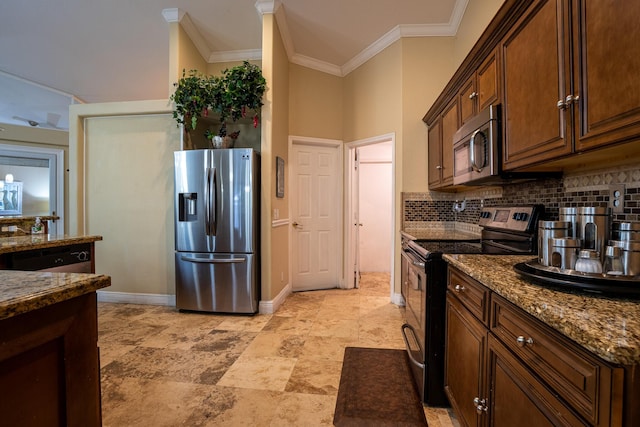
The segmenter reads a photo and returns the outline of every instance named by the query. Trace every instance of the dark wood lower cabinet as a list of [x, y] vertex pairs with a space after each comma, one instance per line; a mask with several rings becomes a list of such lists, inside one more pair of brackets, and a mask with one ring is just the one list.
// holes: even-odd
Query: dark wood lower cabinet
[[[446, 308], [445, 389], [461, 426], [471, 427], [558, 426], [636, 426], [638, 417], [636, 400], [640, 387], [635, 367], [615, 366], [593, 355], [564, 336], [455, 268], [450, 266]], [[486, 298], [475, 298], [479, 286], [487, 291]]]
[[97, 342], [97, 316], [96, 293], [92, 292], [69, 300], [0, 321], [0, 425], [25, 427], [38, 426], [63, 426], [92, 427], [101, 425], [99, 362]]
[[484, 394], [484, 373], [486, 348], [487, 328], [466, 310], [460, 301], [449, 293], [447, 296], [446, 311], [447, 330], [445, 346], [445, 390], [450, 401], [463, 426], [475, 426], [482, 425], [482, 409], [479, 413], [473, 402]]

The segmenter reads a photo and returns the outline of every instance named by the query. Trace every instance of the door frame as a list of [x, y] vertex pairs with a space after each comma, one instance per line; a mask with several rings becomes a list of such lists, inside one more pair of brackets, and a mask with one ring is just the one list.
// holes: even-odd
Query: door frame
[[0, 154], [10, 156], [29, 158], [49, 161], [49, 215], [57, 216], [61, 219], [51, 222], [49, 230], [50, 234], [64, 234], [65, 211], [64, 206], [65, 192], [64, 169], [65, 171], [64, 156], [64, 150], [57, 148], [40, 147], [5, 144], [0, 144]]
[[[353, 168], [356, 148], [386, 142], [391, 142], [392, 148], [392, 201], [391, 236], [395, 236], [394, 230], [395, 226], [397, 209], [396, 202], [396, 164], [395, 151], [396, 143], [395, 132], [390, 133], [350, 142], [344, 145], [345, 154], [344, 171], [345, 180], [344, 191], [345, 199], [344, 222], [345, 226], [344, 235], [344, 253], [347, 254], [344, 265], [344, 288], [348, 289], [353, 288], [355, 283], [354, 270], [356, 251], [355, 233], [350, 225], [355, 214], [354, 210], [357, 203], [354, 199], [352, 188], [355, 178], [355, 173]], [[392, 238], [391, 244], [390, 275], [390, 298], [394, 302], [394, 288], [395, 268], [396, 246]]]
[[[344, 179], [343, 168], [339, 167], [344, 163], [343, 156], [344, 151], [340, 148], [344, 146], [343, 140], [295, 136], [290, 135], [288, 139], [288, 159], [292, 159], [293, 145], [331, 147], [335, 149], [338, 158], [336, 171], [338, 175], [337, 180], [339, 189], [343, 189]], [[345, 266], [345, 260], [343, 254], [344, 240], [344, 231], [343, 218], [344, 206], [342, 194], [338, 194], [338, 207], [336, 228], [339, 234], [336, 243], [335, 253], [336, 253], [338, 288], [344, 288], [345, 282], [343, 274]], [[289, 161], [290, 167], [286, 168], [287, 172], [286, 180], [290, 183], [295, 173], [295, 162]], [[290, 225], [287, 229], [289, 247], [288, 259], [291, 261], [292, 257], [292, 243], [293, 237]], [[292, 213], [292, 199], [296, 195], [291, 195], [288, 199], [288, 212]], [[288, 274], [291, 279], [293, 276], [293, 267], [290, 261], [288, 264], [289, 268]], [[289, 224], [291, 224], [292, 220], [290, 215]], [[293, 289], [293, 282], [290, 287]]]

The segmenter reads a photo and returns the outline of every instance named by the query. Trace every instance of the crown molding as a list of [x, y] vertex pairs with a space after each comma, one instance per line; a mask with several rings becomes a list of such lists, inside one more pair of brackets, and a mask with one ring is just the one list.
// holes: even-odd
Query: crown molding
[[260, 15], [269, 14], [274, 14], [279, 8], [280, 10], [281, 2], [278, 0], [256, 0], [255, 6], [257, 10]]
[[455, 3], [450, 22], [450, 25], [453, 30], [454, 36], [458, 30], [462, 20], [468, 4], [468, 0], [457, 0]]
[[[450, 22], [446, 24], [402, 24], [395, 27], [341, 66], [296, 53], [295, 48], [288, 26], [284, 8], [279, 0], [257, 0], [255, 6], [259, 15], [274, 14], [286, 53], [290, 62], [313, 69], [340, 77], [344, 77], [397, 41], [404, 37], [455, 36], [463, 17], [469, 0], [459, 0], [455, 2]], [[262, 60], [262, 49], [218, 52], [212, 52], [202, 36], [187, 14], [179, 9], [165, 9], [161, 12], [167, 22], [179, 22], [194, 44], [199, 53], [211, 63], [225, 62], [243, 60]]]
[[309, 68], [329, 74], [331, 74], [339, 77], [343, 77], [342, 69], [338, 66], [330, 63], [306, 56], [294, 53], [288, 60], [293, 63]]
[[162, 14], [166, 22], [169, 23], [180, 22], [180, 21], [185, 13], [185, 12], [177, 8], [167, 8], [162, 10]]
[[167, 23], [178, 23], [184, 30], [202, 57], [206, 59], [210, 57], [213, 53], [207, 44], [205, 40], [187, 13], [177, 8], [172, 8], [168, 9], [163, 9], [162, 14]]
[[[381, 52], [395, 42], [404, 37], [450, 36], [454, 36], [457, 31], [457, 25], [447, 24], [402, 24], [395, 27], [364, 49], [341, 67], [341, 73], [343, 77], [356, 69]], [[456, 22], [459, 26], [460, 21]]]
[[208, 59], [208, 63], [213, 63], [228, 62], [248, 60], [262, 60], [262, 49], [248, 49], [246, 50], [227, 51], [217, 52], [212, 52]]

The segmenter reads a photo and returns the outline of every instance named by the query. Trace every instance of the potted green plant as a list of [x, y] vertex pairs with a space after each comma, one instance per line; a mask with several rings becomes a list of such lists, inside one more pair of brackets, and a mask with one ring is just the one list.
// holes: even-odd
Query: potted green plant
[[198, 118], [208, 114], [212, 90], [212, 84], [216, 84], [215, 80], [204, 76], [196, 70], [190, 70], [188, 74], [183, 70], [182, 78], [178, 82], [174, 84], [175, 90], [170, 99], [174, 104], [173, 116], [178, 125], [183, 125], [185, 140], [185, 148], [191, 148], [190, 131], [195, 130]]
[[[253, 111], [253, 123], [256, 128], [259, 122], [259, 110], [263, 104], [262, 98], [266, 89], [266, 82], [258, 66], [245, 61], [241, 65], [224, 70], [221, 77], [212, 76], [208, 77], [201, 74], [195, 70], [191, 70], [188, 74], [183, 70], [183, 77], [174, 85], [176, 88], [170, 99], [174, 102], [175, 106], [173, 116], [179, 125], [183, 125], [187, 142], [191, 146], [189, 132], [196, 128], [198, 117], [207, 116], [210, 110], [220, 115], [221, 126], [217, 136], [222, 138], [227, 137], [227, 120], [234, 122], [246, 116], [249, 110]], [[205, 136], [211, 140], [215, 135], [207, 129]], [[239, 132], [235, 131], [229, 136], [237, 138]]]

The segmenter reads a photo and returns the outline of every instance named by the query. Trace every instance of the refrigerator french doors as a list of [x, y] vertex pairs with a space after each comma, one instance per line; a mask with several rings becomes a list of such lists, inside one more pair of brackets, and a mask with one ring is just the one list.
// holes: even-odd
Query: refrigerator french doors
[[255, 314], [258, 310], [259, 290], [259, 157], [253, 149], [216, 149], [212, 150], [188, 150], [175, 152], [175, 225], [176, 305], [178, 309], [210, 312]]

